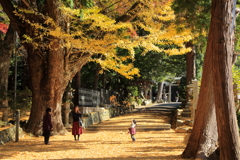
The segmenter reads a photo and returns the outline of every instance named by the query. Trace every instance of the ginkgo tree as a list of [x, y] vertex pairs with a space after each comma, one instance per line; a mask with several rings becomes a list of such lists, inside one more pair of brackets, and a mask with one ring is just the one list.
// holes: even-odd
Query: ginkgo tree
[[[188, 41], [193, 37], [187, 29], [177, 33], [174, 23], [170, 23], [174, 20], [174, 14], [170, 7], [171, 0], [158, 1], [154, 0], [144, 0], [122, 1], [125, 4], [123, 8], [123, 13], [114, 14], [115, 5], [123, 6], [119, 1], [97, 1], [83, 0], [79, 1], [69, 0], [23, 0], [15, 4], [10, 0], [0, 0], [0, 4], [14, 26], [28, 54], [28, 64], [30, 72], [32, 97], [32, 107], [29, 120], [25, 127], [25, 130], [35, 135], [41, 135], [42, 118], [46, 108], [49, 107], [53, 109], [52, 118], [54, 129], [53, 134], [64, 134], [66, 131], [62, 123], [61, 110], [62, 96], [67, 85], [77, 72], [89, 61], [94, 61], [100, 64], [103, 69], [111, 69], [118, 72], [129, 79], [133, 75], [138, 74], [138, 70], [130, 63], [124, 63], [129, 59], [134, 60], [134, 48], [141, 47], [147, 52], [152, 50], [158, 52], [164, 52], [169, 55], [176, 54], [184, 54], [190, 50], [184, 46], [184, 42]], [[117, 47], [129, 50], [126, 56], [118, 56], [116, 50]], [[149, 33], [144, 36], [132, 35], [137, 29], [142, 29]], [[177, 48], [166, 49], [158, 47], [158, 45], [174, 44]], [[104, 55], [104, 59], [95, 58], [95, 55]]]

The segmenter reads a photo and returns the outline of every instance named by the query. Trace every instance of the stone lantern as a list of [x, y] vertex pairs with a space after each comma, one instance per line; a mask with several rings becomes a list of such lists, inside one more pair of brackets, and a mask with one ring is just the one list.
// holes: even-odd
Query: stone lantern
[[193, 105], [192, 100], [193, 102], [193, 84], [189, 84], [188, 86], [187, 84], [187, 91], [188, 97], [188, 101], [186, 105], [186, 109], [187, 107], [188, 109]]
[[194, 121], [196, 108], [197, 107], [198, 95], [198, 82], [197, 80], [193, 80], [192, 83], [192, 84], [187, 85], [187, 89], [189, 97], [189, 101], [187, 103], [186, 107], [190, 109], [191, 111], [191, 120]]
[[70, 107], [72, 98], [74, 97], [72, 93], [74, 90], [72, 89], [70, 84], [69, 84], [66, 89], [65, 91], [64, 100], [62, 111], [63, 113], [63, 119], [64, 125], [66, 128], [70, 128], [72, 126], [69, 123], [69, 113], [71, 112], [71, 108]]

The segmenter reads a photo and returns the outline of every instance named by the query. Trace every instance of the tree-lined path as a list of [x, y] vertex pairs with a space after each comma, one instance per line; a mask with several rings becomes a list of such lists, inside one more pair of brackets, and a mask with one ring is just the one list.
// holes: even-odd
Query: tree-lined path
[[[62, 160], [66, 159], [87, 160], [93, 159], [111, 160], [109, 159], [124, 160], [131, 159], [138, 160], [157, 159], [162, 160], [166, 159], [173, 160], [181, 160], [180, 156], [184, 149], [187, 141], [188, 133], [177, 133], [173, 130], [162, 130], [162, 127], [168, 127], [170, 124], [170, 111], [164, 109], [169, 108], [173, 108], [177, 105], [174, 103], [165, 104], [149, 106], [145, 108], [139, 108], [140, 111], [113, 118], [100, 124], [93, 125], [89, 128], [84, 130], [84, 133], [81, 137], [80, 141], [74, 141], [70, 132], [65, 136], [54, 136], [50, 138], [51, 145], [47, 146], [43, 144], [43, 137], [32, 137], [26, 136], [17, 143], [15, 142], [11, 142], [4, 145], [0, 146], [0, 159], [23, 159], [25, 160], [30, 159], [49, 159]], [[136, 119], [138, 124], [137, 129], [136, 142], [132, 142], [130, 136], [127, 132], [132, 118]]]

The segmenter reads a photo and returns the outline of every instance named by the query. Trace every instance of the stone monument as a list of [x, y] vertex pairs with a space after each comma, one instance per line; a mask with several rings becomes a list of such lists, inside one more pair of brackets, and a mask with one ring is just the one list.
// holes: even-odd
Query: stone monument
[[193, 102], [192, 109], [191, 113], [192, 111], [191, 116], [192, 120], [194, 120], [195, 116], [195, 112], [197, 107], [198, 99], [198, 93], [199, 95], [198, 91], [199, 93], [198, 88], [198, 82], [196, 79], [192, 81], [193, 87]]
[[73, 101], [71, 101], [73, 97], [74, 97], [72, 93], [74, 90], [72, 89], [70, 84], [69, 84], [66, 89], [64, 97], [64, 101], [62, 110], [63, 114], [63, 121], [64, 125], [66, 128], [70, 128], [71, 126], [69, 122], [69, 114], [71, 111], [71, 107], [70, 109], [71, 103]]
[[194, 121], [196, 108], [197, 107], [198, 97], [198, 82], [197, 80], [193, 80], [191, 84], [187, 85], [187, 88], [189, 97], [189, 101], [187, 103], [186, 107], [190, 109], [191, 111], [190, 116], [191, 114], [191, 120]]

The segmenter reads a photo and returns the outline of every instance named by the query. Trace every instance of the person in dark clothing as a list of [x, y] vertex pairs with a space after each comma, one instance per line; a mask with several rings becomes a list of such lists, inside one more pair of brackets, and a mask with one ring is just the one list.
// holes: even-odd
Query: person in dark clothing
[[72, 130], [72, 135], [74, 135], [74, 139], [75, 141], [79, 141], [80, 137], [80, 136], [83, 132], [82, 126], [79, 125], [79, 121], [81, 120], [82, 116], [81, 112], [79, 111], [79, 107], [77, 106], [75, 106], [72, 112], [73, 121]]
[[50, 145], [49, 140], [51, 132], [51, 130], [53, 130], [51, 118], [51, 110], [52, 109], [48, 108], [46, 109], [46, 113], [43, 118], [43, 130], [44, 142], [46, 145]]

